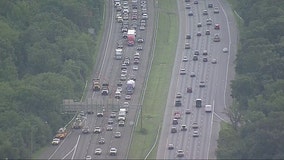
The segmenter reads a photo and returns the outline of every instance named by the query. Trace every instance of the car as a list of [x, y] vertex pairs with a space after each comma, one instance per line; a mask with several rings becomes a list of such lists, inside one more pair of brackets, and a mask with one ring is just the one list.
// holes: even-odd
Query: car
[[169, 144], [168, 145], [168, 150], [173, 150], [174, 149], [174, 145], [171, 143]]
[[178, 107], [182, 105], [182, 103], [180, 99], [177, 99], [175, 102], [175, 106]]
[[210, 18], [209, 17], [206, 21], [207, 26], [208, 25], [212, 25], [212, 19]]
[[203, 15], [208, 15], [208, 11], [207, 10], [203, 10]]
[[115, 112], [111, 112], [109, 116], [111, 118], [115, 118], [116, 117], [116, 113]]
[[147, 13], [143, 13], [141, 17], [141, 19], [146, 19], [144, 20], [148, 19], [148, 14]]
[[129, 57], [125, 57], [123, 63], [127, 65], [125, 66], [129, 66], [130, 64], [130, 58]]
[[195, 77], [195, 73], [193, 72], [191, 72], [190, 75], [190, 77]]
[[177, 133], [177, 128], [176, 127], [172, 127], [171, 129], [171, 133]]
[[181, 68], [180, 71], [180, 75], [185, 75], [186, 73], [186, 72], [185, 68]]
[[88, 154], [85, 158], [85, 160], [91, 160], [93, 158], [89, 155]]
[[187, 93], [192, 93], [192, 87], [187, 87]]
[[194, 4], [198, 4], [198, 0], [195, 0], [194, 3]]
[[190, 49], [190, 44], [189, 43], [185, 43], [185, 49]]
[[213, 8], [213, 4], [211, 3], [209, 3], [208, 6], [208, 8]]
[[53, 145], [58, 145], [60, 143], [60, 139], [58, 138], [54, 138], [51, 143]]
[[97, 115], [97, 117], [103, 117], [104, 115], [104, 113], [102, 112], [98, 112]]
[[202, 24], [199, 22], [197, 25], [197, 27], [202, 27]]
[[186, 39], [191, 39], [191, 35], [189, 34], [187, 34], [186, 37]]
[[174, 118], [172, 122], [172, 125], [177, 125], [178, 123], [178, 119]]
[[217, 62], [217, 60], [216, 59], [212, 59], [211, 63], [214, 64], [218, 63]]
[[179, 91], [176, 95], [176, 98], [182, 98], [182, 95]]
[[112, 157], [113, 156], [117, 155], [117, 149], [113, 147], [111, 148], [110, 149], [109, 153]]
[[123, 108], [129, 108], [129, 102], [124, 102], [123, 104]]
[[185, 114], [191, 114], [191, 110], [190, 109], [186, 109]]
[[199, 137], [199, 134], [198, 130], [193, 130], [193, 137]]
[[199, 55], [199, 50], [195, 50], [194, 53], [194, 55]]
[[185, 0], [185, 2], [190, 2], [190, 0]]
[[198, 56], [196, 55], [193, 56], [193, 61], [198, 61]]
[[208, 62], [208, 58], [207, 57], [203, 57], [203, 62]]
[[133, 71], [137, 71], [138, 69], [138, 65], [133, 65], [132, 67]]
[[84, 134], [88, 134], [90, 131], [88, 126], [84, 127], [83, 126], [82, 133]]
[[100, 144], [105, 144], [105, 139], [101, 137], [98, 142]]
[[205, 87], [205, 82], [204, 81], [200, 81], [199, 86], [200, 87], [202, 88]]
[[134, 59], [133, 64], [136, 65], [140, 63], [139, 59]]
[[144, 41], [144, 39], [140, 37], [137, 39], [138, 44], [139, 43], [143, 43]]
[[143, 49], [142, 45], [138, 45], [137, 48], [137, 50], [143, 50]]
[[215, 7], [213, 12], [216, 14], [220, 13], [219, 12], [219, 8], [217, 7]]
[[184, 151], [182, 150], [178, 150], [176, 151], [177, 157], [184, 157]]
[[144, 30], [147, 28], [143, 25], [140, 25], [139, 30], [143, 31]]
[[120, 120], [118, 124], [119, 127], [124, 127], [125, 123], [123, 120]]
[[112, 131], [113, 130], [113, 126], [111, 125], [107, 125], [106, 130], [108, 131]]
[[187, 56], [183, 56], [182, 62], [188, 62], [188, 60]]
[[188, 16], [193, 16], [193, 11], [189, 11]]
[[120, 138], [121, 136], [121, 132], [115, 132], [114, 135], [115, 138]]
[[131, 100], [131, 95], [126, 95], [125, 98], [125, 100]]
[[181, 125], [181, 131], [187, 131], [187, 129], [186, 125]]
[[208, 55], [208, 51], [207, 50], [203, 50], [202, 55], [206, 55], [204, 56]]
[[224, 47], [226, 48], [223, 48], [223, 53], [228, 53], [228, 48]]
[[180, 119], [181, 117], [181, 113], [179, 112], [174, 112], [174, 118], [176, 119]]
[[108, 124], [113, 124], [114, 122], [113, 118], [109, 118], [108, 120]]
[[220, 30], [220, 24], [215, 24], [214, 27], [215, 30]]
[[95, 155], [101, 155], [102, 153], [102, 149], [100, 148], [96, 148], [95, 151]]
[[87, 110], [87, 114], [94, 114], [94, 111], [90, 110]]
[[199, 127], [197, 122], [193, 122], [192, 124], [192, 128], [195, 129], [197, 129]]
[[190, 9], [191, 7], [189, 3], [188, 2], [185, 6], [186, 9]]
[[205, 33], [205, 35], [210, 35], [210, 30], [206, 30]]
[[196, 35], [199, 36], [201, 36], [202, 35], [200, 31], [198, 31]]
[[96, 134], [102, 133], [101, 132], [101, 127], [95, 127], [94, 132]]
[[220, 42], [220, 38], [219, 34], [215, 34], [213, 40], [215, 42]]
[[138, 18], [137, 14], [132, 14], [131, 20], [132, 19], [133, 20], [137, 20]]
[[205, 105], [205, 112], [212, 112], [212, 105]]

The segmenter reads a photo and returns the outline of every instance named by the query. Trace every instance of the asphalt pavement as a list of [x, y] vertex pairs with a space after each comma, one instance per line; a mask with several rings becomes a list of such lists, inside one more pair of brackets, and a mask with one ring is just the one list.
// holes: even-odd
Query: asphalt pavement
[[[220, 121], [229, 121], [225, 114], [225, 109], [229, 106], [231, 102], [229, 86], [231, 80], [234, 76], [234, 68], [233, 61], [235, 57], [237, 45], [237, 31], [232, 12], [226, 1], [212, 0], [199, 0], [197, 5], [192, 1], [188, 2], [182, 1], [178, 1], [179, 19], [179, 39], [176, 53], [175, 66], [172, 77], [164, 119], [157, 155], [157, 159], [173, 159], [177, 158], [177, 150], [183, 150], [184, 156], [180, 159], [211, 159], [216, 158], [215, 154], [215, 150], [217, 146], [218, 133], [220, 129]], [[175, 107], [176, 93], [182, 93], [182, 103], [182, 107]], [[172, 122], [175, 112], [181, 113], [181, 119], [179, 119], [177, 125], [173, 125]], [[202, 108], [197, 108], [195, 102], [198, 98], [202, 99]], [[193, 58], [195, 49], [199, 51], [198, 60], [194, 62]], [[213, 112], [205, 112], [205, 105], [212, 105]], [[216, 33], [220, 36], [220, 42], [212, 41]], [[186, 68], [186, 75], [180, 75], [180, 68]], [[192, 87], [193, 93], [186, 93], [186, 87]], [[198, 129], [192, 129], [192, 123], [197, 121]], [[198, 130], [199, 137], [193, 137], [193, 130]], [[177, 127], [177, 133], [171, 133], [171, 127]], [[185, 49], [185, 42], [189, 42], [191, 49]], [[185, 131], [181, 131], [181, 125], [186, 125], [188, 129]], [[212, 19], [212, 25], [206, 24], [208, 18]], [[188, 57], [188, 62], [181, 62], [184, 56]], [[214, 29], [215, 24], [220, 24], [220, 30]], [[168, 150], [168, 144], [173, 144], [174, 149]], [[185, 34], [190, 34], [192, 39], [185, 39]], [[229, 53], [223, 53], [223, 48], [229, 48]], [[205, 87], [199, 87], [201, 81], [205, 81]], [[215, 7], [218, 7], [219, 13], [214, 13]], [[185, 111], [190, 108], [191, 114], [186, 114]], [[189, 11], [193, 11], [193, 16], [188, 16]], [[210, 35], [205, 35], [206, 30], [210, 30]], [[208, 55], [203, 55], [203, 50], [207, 50]], [[190, 9], [186, 9], [186, 3], [189, 3]], [[195, 77], [190, 76], [191, 71], [195, 73]], [[213, 8], [208, 8], [209, 3], [213, 4]], [[213, 65], [212, 60], [216, 59], [217, 63]], [[203, 10], [207, 10], [208, 15], [205, 14]], [[196, 36], [199, 31], [202, 36]], [[206, 57], [208, 62], [202, 61]], [[201, 23], [201, 27], [196, 26]]]

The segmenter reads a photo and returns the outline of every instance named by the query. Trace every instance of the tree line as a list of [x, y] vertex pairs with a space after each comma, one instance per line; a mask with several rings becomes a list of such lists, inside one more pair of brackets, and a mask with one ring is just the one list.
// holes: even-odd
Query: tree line
[[[0, 102], [0, 158], [19, 159], [30, 158], [32, 153], [51, 142], [51, 140], [57, 130], [65, 124], [71, 118], [60, 113], [60, 108], [62, 104], [62, 100], [68, 98], [79, 98], [82, 94], [84, 88], [85, 82], [89, 77], [94, 65], [95, 59], [95, 49], [96, 45], [95, 41], [98, 32], [101, 28], [103, 17], [104, 0], [86, 0], [82, 1], [76, 0], [61, 1], [55, 0], [46, 0], [42, 1], [34, 0], [22, 1], [0, 0], [0, 7]], [[88, 32], [89, 28], [94, 30], [93, 35]]]
[[283, 139], [284, 133], [284, 45], [284, 1], [274, 0], [239, 0], [234, 2], [234, 8], [243, 19], [243, 24], [240, 25], [240, 37], [238, 53], [235, 63], [236, 79], [231, 82], [232, 94], [234, 102], [228, 111], [228, 115], [231, 120], [231, 124], [222, 124], [222, 128], [219, 134], [218, 147], [216, 154], [218, 159], [284, 159], [284, 143]]

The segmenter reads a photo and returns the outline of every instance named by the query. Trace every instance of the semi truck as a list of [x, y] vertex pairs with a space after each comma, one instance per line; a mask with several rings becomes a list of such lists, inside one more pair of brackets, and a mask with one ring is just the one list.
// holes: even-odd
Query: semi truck
[[135, 85], [135, 81], [132, 79], [131, 79], [127, 81], [126, 86], [126, 94], [128, 95], [132, 95], [134, 93]]
[[93, 91], [100, 91], [101, 85], [100, 87], [100, 82], [98, 81], [101, 81], [97, 78], [95, 78], [93, 79], [93, 83], [92, 87]]
[[117, 48], [116, 50], [115, 48], [115, 59], [117, 60], [121, 60], [123, 55], [123, 50], [121, 48]]
[[134, 29], [129, 29], [127, 33], [128, 46], [133, 46], [135, 43], [136, 34], [136, 30]]
[[109, 94], [109, 87], [108, 89], [109, 84], [107, 83], [103, 83], [102, 85], [102, 89], [101, 94], [105, 96]]

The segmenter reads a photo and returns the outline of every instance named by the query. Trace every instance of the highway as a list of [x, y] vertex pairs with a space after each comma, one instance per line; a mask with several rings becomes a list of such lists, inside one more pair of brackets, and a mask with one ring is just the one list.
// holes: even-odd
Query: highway
[[[231, 103], [229, 86], [230, 82], [234, 75], [233, 61], [235, 57], [237, 45], [237, 33], [236, 26], [233, 20], [233, 14], [226, 2], [217, 0], [199, 0], [198, 4], [194, 4], [194, 0], [187, 2], [183, 1], [178, 1], [179, 19], [179, 38], [176, 52], [175, 65], [172, 76], [164, 118], [163, 125], [158, 146], [157, 159], [211, 159], [216, 158], [215, 154], [215, 150], [217, 146], [218, 133], [220, 128], [220, 121], [228, 122], [228, 118], [224, 115], [224, 110]], [[178, 125], [173, 125], [172, 123], [175, 111], [181, 113], [181, 119], [178, 120]], [[176, 93], [181, 93], [182, 106], [175, 108]], [[193, 137], [192, 123], [197, 121], [199, 137]], [[202, 108], [197, 108], [195, 102], [198, 98], [202, 99]], [[214, 34], [220, 34], [220, 42], [213, 42]], [[199, 50], [198, 60], [193, 62], [194, 51]], [[205, 105], [212, 105], [212, 112], [205, 112]], [[181, 157], [177, 157], [177, 150], [183, 150], [185, 156]], [[186, 69], [186, 75], [180, 75], [180, 67]], [[206, 25], [207, 18], [212, 18], [212, 25]], [[173, 126], [177, 127], [177, 133], [170, 133]], [[181, 125], [187, 125], [187, 131], [181, 131]], [[190, 49], [185, 49], [185, 42], [190, 42]], [[188, 57], [189, 62], [183, 62], [182, 59], [185, 55]], [[205, 81], [205, 87], [199, 87], [200, 81]], [[192, 87], [192, 93], [187, 93], [186, 87]], [[214, 29], [215, 24], [220, 24], [220, 30]], [[208, 50], [208, 56], [202, 55], [203, 50]], [[214, 13], [214, 7], [218, 7], [220, 13]], [[190, 34], [192, 39], [185, 39], [185, 34]], [[173, 144], [174, 148], [172, 150], [168, 149], [168, 144]], [[229, 52], [224, 54], [222, 50], [227, 47]], [[184, 114], [187, 109], [191, 110], [191, 114]], [[190, 9], [185, 9], [186, 3], [190, 4]], [[210, 35], [205, 35], [205, 30], [210, 30]], [[207, 57], [209, 62], [203, 62], [203, 57]], [[212, 59], [218, 60], [216, 64], [211, 63]], [[203, 15], [204, 10], [208, 10], [208, 15]], [[188, 16], [189, 11], [193, 11], [193, 16]], [[195, 73], [195, 77], [190, 76], [191, 71]], [[208, 8], [209, 3], [213, 4], [213, 8]], [[202, 27], [197, 27], [198, 22], [202, 24]], [[203, 35], [197, 36], [198, 30]]]
[[[141, 102], [143, 97], [141, 93], [144, 88], [147, 72], [149, 72], [150, 66], [150, 61], [152, 49], [154, 43], [153, 39], [155, 16], [153, 0], [147, 0], [147, 13], [149, 18], [146, 22], [146, 30], [139, 30], [137, 27], [137, 36], [144, 38], [143, 50], [139, 51], [140, 57], [139, 69], [136, 71], [133, 70], [131, 65], [127, 67], [127, 77], [129, 78], [134, 75], [136, 78], [136, 84], [134, 94], [132, 95], [130, 100], [125, 100], [125, 91], [126, 81], [122, 81], [123, 92], [121, 99], [114, 98], [114, 93], [117, 88], [117, 84], [120, 80], [121, 74], [121, 68], [122, 60], [115, 60], [114, 56], [115, 50], [119, 41], [123, 41], [124, 47], [124, 56], [130, 57], [132, 63], [133, 63], [133, 55], [136, 51], [137, 44], [131, 47], [127, 46], [127, 40], [122, 38], [121, 28], [122, 24], [116, 21], [116, 9], [112, 0], [106, 1], [105, 24], [105, 31], [100, 48], [100, 52], [94, 69], [93, 78], [99, 78], [101, 83], [109, 83], [109, 90], [110, 92], [108, 96], [102, 96], [100, 92], [93, 92], [91, 88], [91, 83], [88, 84], [87, 100], [92, 101], [97, 105], [93, 107], [94, 114], [86, 114], [86, 126], [88, 126], [90, 130], [90, 134], [83, 134], [81, 129], [72, 129], [67, 137], [58, 145], [48, 147], [39, 158], [42, 159], [85, 159], [87, 155], [92, 157], [92, 159], [125, 159], [127, 156], [132, 136], [133, 129], [139, 112]], [[111, 112], [115, 111], [116, 113], [125, 101], [129, 101], [129, 108], [125, 125], [124, 127], [119, 127], [117, 119], [113, 118], [112, 131], [107, 131], [106, 128], [109, 122]], [[141, 18], [142, 6], [140, 6], [140, 1], [146, 1], [144, 0], [138, 0], [138, 27]], [[117, 155], [113, 156], [109, 155], [109, 150], [113, 147], [117, 148]], [[93, 133], [95, 127], [101, 127], [102, 132], [98, 134]], [[95, 150], [100, 147], [102, 151], [101, 155], [95, 155]], [[121, 132], [121, 138], [114, 138], [114, 132]], [[100, 145], [98, 141], [102, 138], [105, 138], [105, 143]], [[103, 117], [97, 117], [97, 113], [103, 111], [104, 115]], [[131, 14], [131, 1], [128, 1]], [[134, 22], [129, 17], [130, 23]]]

